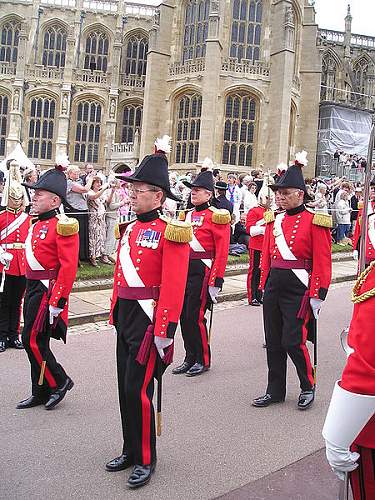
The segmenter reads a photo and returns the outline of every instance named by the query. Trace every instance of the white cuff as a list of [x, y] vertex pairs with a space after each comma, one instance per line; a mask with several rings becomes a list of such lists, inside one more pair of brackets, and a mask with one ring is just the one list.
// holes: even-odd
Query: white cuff
[[342, 388], [337, 380], [334, 388], [330, 404], [322, 432], [323, 438], [338, 447], [349, 448], [366, 424], [374, 414], [375, 410], [375, 396], [357, 394], [348, 391]]
[[263, 230], [262, 226], [251, 226], [250, 229], [250, 236], [254, 237], [260, 235], [261, 233], [262, 235], [264, 230]]

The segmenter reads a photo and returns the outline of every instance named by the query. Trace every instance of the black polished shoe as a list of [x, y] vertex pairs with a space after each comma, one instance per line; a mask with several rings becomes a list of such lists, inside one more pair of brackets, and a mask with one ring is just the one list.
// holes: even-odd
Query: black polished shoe
[[261, 304], [257, 299], [253, 299], [249, 304], [249, 305], [254, 306], [261, 306]]
[[312, 404], [314, 400], [315, 394], [314, 395], [314, 390], [309, 390], [311, 391], [302, 391], [300, 394], [297, 405], [299, 410], [304, 410], [310, 407]]
[[7, 343], [4, 341], [0, 341], [0, 354], [1, 352], [5, 352], [5, 351], [7, 347]]
[[132, 461], [127, 453], [124, 453], [118, 457], [115, 458], [107, 463], [105, 467], [106, 470], [111, 472], [115, 472], [124, 470], [133, 465], [133, 461]]
[[9, 348], [20, 349], [24, 349], [24, 347], [22, 341], [18, 339], [14, 339], [16, 340], [12, 340], [8, 341], [8, 346]]
[[44, 398], [38, 396], [32, 395], [30, 397], [24, 400], [23, 400], [17, 404], [16, 409], [24, 409], [31, 408], [36, 406], [43, 405], [48, 401], [48, 396]]
[[141, 487], [147, 484], [151, 480], [151, 476], [155, 469], [155, 463], [150, 465], [135, 465], [131, 474], [127, 482], [128, 487], [133, 489]]
[[49, 399], [45, 405], [46, 410], [50, 410], [54, 408], [58, 403], [62, 401], [65, 396], [67, 391], [72, 389], [74, 385], [74, 383], [70, 377], [68, 377], [63, 386], [52, 393]]
[[272, 404], [284, 402], [284, 399], [277, 399], [273, 398], [270, 394], [266, 393], [264, 396], [254, 399], [252, 403], [252, 406], [257, 407], [264, 408], [262, 407], [267, 407]]
[[195, 363], [186, 373], [187, 378], [188, 377], [191, 377], [200, 375], [209, 370], [209, 367], [207, 367], [199, 363]]
[[172, 374], [183, 374], [187, 372], [193, 365], [192, 363], [189, 363], [185, 361], [183, 363], [172, 370]]

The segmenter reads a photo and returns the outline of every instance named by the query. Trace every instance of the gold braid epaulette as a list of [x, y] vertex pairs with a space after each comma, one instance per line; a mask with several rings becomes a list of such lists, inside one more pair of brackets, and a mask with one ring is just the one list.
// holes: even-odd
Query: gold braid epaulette
[[315, 213], [313, 219], [313, 224], [316, 225], [329, 228], [332, 228], [333, 224], [331, 215], [323, 213]]
[[273, 210], [268, 210], [264, 212], [263, 217], [266, 223], [268, 224], [275, 221], [275, 214]]
[[365, 282], [368, 275], [375, 267], [375, 261], [373, 261], [368, 268], [364, 270], [358, 278], [353, 288], [352, 293], [352, 302], [355, 304], [361, 303], [375, 296], [375, 287], [370, 290], [359, 295], [358, 293], [360, 289]]
[[77, 219], [71, 217], [67, 217], [65, 214], [57, 215], [58, 221], [56, 228], [57, 233], [61, 236], [71, 236], [77, 234], [79, 231], [79, 224]]
[[193, 236], [193, 232], [191, 224], [184, 221], [174, 220], [169, 220], [165, 229], [164, 238], [169, 241], [177, 243], [188, 243], [192, 240]]

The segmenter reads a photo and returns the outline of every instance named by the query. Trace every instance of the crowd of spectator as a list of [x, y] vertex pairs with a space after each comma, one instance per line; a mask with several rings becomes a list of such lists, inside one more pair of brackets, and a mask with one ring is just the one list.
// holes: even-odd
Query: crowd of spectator
[[[87, 261], [96, 267], [101, 263], [110, 264], [115, 263], [114, 255], [116, 250], [115, 229], [116, 222], [129, 220], [132, 216], [128, 189], [127, 176], [131, 174], [130, 170], [121, 174], [111, 173], [106, 177], [101, 170], [95, 170], [93, 165], [87, 164], [83, 172], [78, 166], [71, 165], [66, 169], [67, 189], [64, 211], [78, 219], [80, 227], [80, 261]], [[215, 196], [212, 203], [218, 208], [228, 209], [232, 215], [231, 253], [237, 255], [246, 252], [250, 236], [246, 232], [245, 222], [248, 211], [258, 205], [258, 195], [264, 183], [274, 182], [281, 173], [271, 174], [263, 171], [265, 167], [261, 166], [247, 174], [223, 173], [217, 168], [212, 168], [215, 182]], [[311, 199], [306, 205], [316, 212], [332, 214], [334, 223], [332, 234], [332, 240], [340, 245], [349, 244], [358, 212], [358, 205], [361, 199], [362, 187], [360, 183], [349, 182], [346, 178], [335, 178], [331, 179], [316, 178], [305, 180]], [[183, 175], [171, 170], [170, 175], [171, 191], [182, 200], [178, 202], [167, 199], [163, 207], [165, 215], [176, 217], [179, 211], [190, 208], [190, 189], [186, 187], [185, 182], [193, 182], [197, 172], [188, 171]], [[25, 170], [23, 174], [24, 181], [31, 184], [36, 181], [40, 173], [39, 168]], [[29, 203], [33, 196], [32, 190], [26, 189]], [[363, 162], [363, 160], [352, 155], [351, 161]], [[2, 183], [0, 178], [0, 197]], [[202, 166], [201, 171], [208, 168]]]

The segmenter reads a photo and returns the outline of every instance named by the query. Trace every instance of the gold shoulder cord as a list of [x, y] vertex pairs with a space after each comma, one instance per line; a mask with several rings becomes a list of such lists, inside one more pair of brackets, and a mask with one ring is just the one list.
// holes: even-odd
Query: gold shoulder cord
[[364, 270], [358, 278], [354, 286], [352, 293], [352, 302], [356, 304], [363, 302], [375, 296], [375, 287], [368, 291], [362, 294], [358, 295], [359, 290], [365, 282], [368, 275], [375, 266], [375, 261], [373, 261], [368, 268]]

